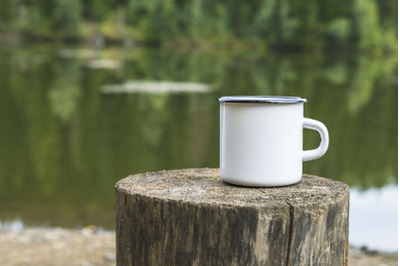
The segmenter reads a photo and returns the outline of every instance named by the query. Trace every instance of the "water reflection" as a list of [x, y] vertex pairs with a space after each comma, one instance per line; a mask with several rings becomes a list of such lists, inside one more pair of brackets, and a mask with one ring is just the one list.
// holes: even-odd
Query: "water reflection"
[[350, 225], [349, 232], [349, 238], [350, 244], [359, 247], [366, 247], [372, 250], [381, 250], [390, 252], [394, 252], [398, 250], [397, 234], [398, 230], [398, 218], [397, 214], [398, 204], [398, 190], [397, 186], [392, 185], [378, 189], [374, 188], [363, 191], [356, 189], [351, 189], [350, 206], [350, 216], [349, 221]]
[[50, 106], [51, 112], [56, 116], [63, 121], [68, 121], [72, 118], [73, 114], [77, 108], [78, 101], [82, 93], [82, 89], [78, 85], [81, 78], [81, 72], [80, 65], [78, 61], [70, 60], [59, 60], [52, 65], [54, 73], [54, 78], [51, 82], [47, 95]]
[[[59, 57], [58, 50], [39, 48], [35, 50], [12, 50], [0, 49], [0, 120], [0, 218], [6, 220], [20, 219], [26, 224], [73, 226], [92, 224], [112, 228], [114, 221], [114, 185], [116, 181], [132, 173], [165, 169], [196, 167], [218, 167], [219, 151], [219, 107], [216, 99], [222, 95], [247, 94], [277, 94], [302, 96], [308, 99], [305, 109], [306, 116], [322, 121], [330, 129], [331, 143], [329, 151], [323, 158], [305, 164], [305, 172], [342, 181], [352, 186], [367, 188], [379, 187], [396, 182], [397, 170], [397, 86], [393, 81], [397, 71], [397, 58], [338, 57], [315, 55], [254, 55], [250, 53], [244, 56], [221, 53], [180, 53], [156, 50], [138, 50], [126, 51], [113, 49], [91, 53], [89, 59], [85, 56], [71, 57]], [[214, 89], [206, 93], [150, 94], [143, 92], [132, 94], [101, 94], [101, 88], [108, 84], [122, 84], [130, 80], [146, 80], [208, 84]], [[124, 68], [87, 68], [87, 60], [121, 60]], [[318, 137], [306, 130], [304, 149], [318, 146]]]
[[110, 85], [106, 85], [101, 88], [101, 93], [143, 93], [147, 94], [152, 93], [158, 94], [175, 93], [206, 93], [211, 91], [211, 87], [205, 84], [197, 83], [172, 82], [162, 81], [131, 81], [123, 84]]

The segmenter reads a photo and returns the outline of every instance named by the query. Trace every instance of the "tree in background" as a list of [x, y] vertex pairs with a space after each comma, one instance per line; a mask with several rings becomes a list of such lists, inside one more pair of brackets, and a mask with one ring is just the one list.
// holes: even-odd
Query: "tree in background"
[[51, 14], [52, 20], [52, 27], [53, 31], [62, 35], [66, 37], [75, 37], [79, 31], [79, 24], [80, 24], [82, 8], [80, 0], [55, 0], [54, 10]]
[[14, 31], [25, 37], [43, 37], [51, 39], [80, 40], [85, 39], [95, 31], [107, 40], [120, 41], [130, 40], [146, 43], [156, 43], [160, 44], [171, 43], [224, 43], [228, 45], [235, 43], [258, 43], [268, 47], [308, 50], [329, 49], [335, 47], [379, 51], [392, 50], [397, 51], [397, 1], [359, 0], [352, 0], [345, 2], [330, 0], [319, 1], [313, 0], [290, 1], [286, 0], [250, 0], [246, 1], [224, 0], [59, 0], [42, 0], [33, 1], [25, 0], [2, 0], [0, 11], [0, 36]]

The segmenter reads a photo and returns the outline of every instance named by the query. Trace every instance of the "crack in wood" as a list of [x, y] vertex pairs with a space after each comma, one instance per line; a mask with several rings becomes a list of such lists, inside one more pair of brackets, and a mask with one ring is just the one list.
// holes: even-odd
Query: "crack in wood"
[[289, 215], [290, 213], [289, 225], [288, 240], [287, 249], [286, 266], [290, 266], [290, 262], [291, 248], [291, 244], [293, 236], [293, 232], [294, 232], [293, 228], [294, 218], [294, 209], [293, 205], [288, 202], [285, 203], [289, 206]]

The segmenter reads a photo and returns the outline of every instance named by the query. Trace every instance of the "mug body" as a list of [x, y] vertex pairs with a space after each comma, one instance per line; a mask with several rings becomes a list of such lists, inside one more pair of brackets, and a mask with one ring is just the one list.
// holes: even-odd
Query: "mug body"
[[285, 103], [275, 102], [229, 101], [220, 101], [220, 173], [223, 181], [237, 185], [262, 187], [291, 185], [301, 180], [302, 174], [303, 105], [305, 99]]

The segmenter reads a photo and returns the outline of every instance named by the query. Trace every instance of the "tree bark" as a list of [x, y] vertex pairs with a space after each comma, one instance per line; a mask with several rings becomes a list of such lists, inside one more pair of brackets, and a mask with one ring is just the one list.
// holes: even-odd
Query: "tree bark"
[[348, 255], [348, 231], [349, 187], [340, 182], [314, 176], [304, 175], [300, 182], [292, 186], [273, 188], [252, 188], [233, 186], [225, 183], [221, 180], [218, 169], [183, 169], [148, 173], [133, 175], [119, 181], [116, 185], [116, 214], [117, 265], [342, 265], [347, 265]]

